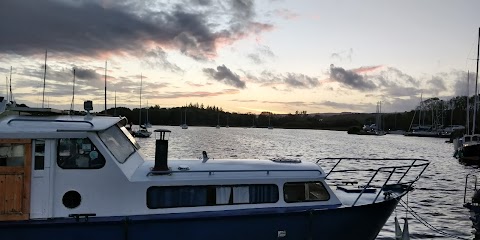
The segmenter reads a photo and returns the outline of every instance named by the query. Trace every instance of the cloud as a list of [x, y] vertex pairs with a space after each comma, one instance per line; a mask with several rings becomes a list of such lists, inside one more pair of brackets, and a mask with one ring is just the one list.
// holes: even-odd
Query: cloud
[[203, 71], [205, 75], [212, 79], [222, 82], [228, 85], [233, 86], [237, 88], [243, 89], [247, 86], [246, 85], [244, 81], [240, 80], [240, 77], [236, 74], [234, 73], [224, 65], [220, 65], [222, 66], [217, 66], [217, 70], [210, 68], [204, 68]]
[[470, 96], [474, 95], [475, 74], [475, 72], [469, 72], [469, 74], [468, 75], [466, 71], [453, 71], [452, 73], [452, 77], [454, 82], [453, 87], [453, 92], [454, 96], [466, 96], [467, 94], [467, 88]]
[[429, 88], [432, 94], [438, 96], [439, 93], [443, 91], [446, 91], [447, 89], [443, 78], [439, 76], [434, 76], [429, 80], [428, 79], [427, 83], [430, 87]]
[[159, 93], [154, 97], [157, 99], [166, 99], [185, 98], [189, 98], [198, 97], [196, 98], [211, 97], [225, 95], [229, 95], [238, 94], [240, 91], [237, 89], [227, 89], [223, 91], [213, 92], [200, 91], [190, 92], [177, 92]]
[[146, 64], [152, 68], [158, 68], [171, 71], [172, 72], [184, 72], [182, 69], [175, 64], [169, 61], [168, 61], [167, 57], [168, 57], [167, 53], [161, 48], [160, 47], [156, 47], [155, 49], [150, 50], [145, 53], [144, 63]]
[[310, 88], [315, 87], [319, 85], [319, 82], [317, 78], [307, 76], [303, 74], [289, 73], [287, 73], [287, 75], [284, 79], [285, 83], [289, 86], [297, 88]]
[[122, 0], [103, 3], [95, 1], [66, 1], [4, 0], [0, 9], [2, 36], [0, 40], [0, 53], [15, 54], [26, 56], [42, 53], [46, 49], [53, 52], [71, 55], [91, 57], [112, 54], [122, 55], [126, 53], [139, 56], [144, 52], [157, 47], [172, 48], [180, 51], [186, 55], [199, 60], [210, 59], [216, 56], [217, 48], [249, 36], [273, 29], [272, 25], [254, 21], [255, 14], [253, 1], [230, 0], [228, 9], [222, 9], [217, 2], [202, 0], [191, 2], [179, 3], [175, 5], [158, 2], [141, 2]]
[[275, 55], [268, 46], [262, 45], [261, 45], [256, 48], [256, 52], [254, 53], [248, 54], [247, 56], [253, 63], [258, 65], [263, 63], [266, 62], [267, 59], [271, 59], [275, 57]]
[[331, 59], [336, 59], [342, 62], [348, 60], [350, 63], [352, 60], [353, 50], [351, 47], [350, 49], [332, 53], [330, 56]]
[[274, 15], [278, 16], [284, 19], [289, 20], [295, 19], [299, 17], [299, 14], [296, 13], [288, 9], [277, 9], [275, 10], [274, 11]]
[[332, 64], [331, 66], [330, 64], [330, 79], [331, 79], [344, 85], [352, 89], [363, 91], [370, 91], [376, 89], [377, 87], [374, 82], [350, 70], [346, 70], [340, 67], [336, 67]]

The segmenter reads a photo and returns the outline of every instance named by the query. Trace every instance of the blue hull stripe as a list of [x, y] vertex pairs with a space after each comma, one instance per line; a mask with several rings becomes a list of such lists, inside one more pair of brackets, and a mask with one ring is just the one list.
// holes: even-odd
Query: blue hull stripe
[[[250, 239], [349, 239], [374, 240], [397, 204], [397, 200], [392, 199], [387, 201], [374, 204], [352, 207], [346, 207], [319, 209], [305, 208], [275, 208], [175, 214], [164, 214], [122, 217], [91, 217], [87, 223], [83, 219], [78, 222], [71, 218], [9, 222], [0, 223], [1, 239], [72, 239], [76, 240], [113, 239], [123, 239], [127, 240], [146, 239], [205, 239], [212, 240], [237, 239], [241, 240]], [[278, 231], [286, 231], [286, 237], [278, 238]]]

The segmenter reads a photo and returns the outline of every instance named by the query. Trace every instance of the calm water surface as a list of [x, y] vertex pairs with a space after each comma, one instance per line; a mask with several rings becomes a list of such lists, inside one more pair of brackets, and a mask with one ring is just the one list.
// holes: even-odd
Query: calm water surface
[[[360, 157], [383, 158], [421, 158], [431, 160], [430, 164], [420, 180], [415, 185], [415, 190], [408, 195], [409, 206], [430, 224], [448, 233], [467, 239], [473, 239], [471, 224], [468, 210], [462, 207], [463, 202], [465, 175], [471, 173], [478, 173], [480, 169], [460, 164], [453, 156], [453, 146], [449, 143], [445, 143], [445, 139], [408, 137], [400, 135], [372, 136], [349, 135], [345, 132], [314, 130], [305, 130], [246, 128], [237, 128], [191, 127], [184, 131], [180, 127], [162, 126], [154, 126], [154, 129], [159, 128], [172, 130], [169, 140], [169, 159], [193, 159], [201, 157], [202, 151], [206, 151], [211, 159], [220, 158], [245, 158], [262, 159], [285, 158], [300, 159], [306, 161], [315, 161], [319, 158], [330, 157]], [[409, 214], [409, 226], [411, 239], [451, 239], [451, 237], [445, 237], [427, 228]], [[394, 222], [393, 218], [396, 214], [402, 226], [405, 213], [403, 207], [398, 207], [396, 211], [388, 221], [380, 233], [377, 239], [394, 239]], [[149, 158], [153, 159], [155, 150], [153, 134], [151, 139], [137, 139], [142, 148], [142, 152]]]

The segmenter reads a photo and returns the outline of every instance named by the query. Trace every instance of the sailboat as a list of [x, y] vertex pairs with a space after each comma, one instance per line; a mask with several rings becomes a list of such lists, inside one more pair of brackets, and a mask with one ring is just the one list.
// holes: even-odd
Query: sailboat
[[[454, 146], [455, 150], [454, 157], [458, 158], [462, 162], [468, 164], [480, 164], [480, 134], [475, 133], [478, 101], [478, 92], [477, 88], [478, 84], [479, 59], [480, 45], [480, 27], [478, 35], [479, 34], [477, 42], [477, 51], [476, 66], [475, 89], [475, 94], [474, 92], [475, 100], [474, 105], [473, 126], [471, 130], [471, 134], [466, 133], [461, 139], [454, 141]], [[467, 99], [469, 97], [467, 92]], [[469, 111], [469, 109], [466, 110]]]
[[147, 127], [146, 126], [141, 124], [142, 119], [141, 117], [142, 107], [141, 102], [142, 96], [141, 98], [142, 90], [142, 74], [141, 76], [140, 94], [140, 101], [139, 118], [139, 128], [138, 130], [134, 132], [134, 136], [137, 137], [147, 138], [151, 136], [152, 132], [148, 131]]
[[387, 133], [383, 130], [382, 121], [381, 104], [381, 100], [380, 102], [377, 102], [376, 111], [376, 119], [374, 124], [368, 125], [364, 125], [362, 130], [357, 133], [359, 135], [371, 135], [382, 136], [386, 134]]
[[187, 115], [186, 117], [187, 111], [186, 106], [185, 109], [184, 123], [180, 125], [182, 129], [188, 129], [187, 120]]
[[217, 113], [217, 123], [216, 128], [219, 129], [220, 129], [219, 120], [219, 113]]
[[229, 119], [227, 114], [227, 120], [226, 118], [227, 122], [227, 123], [225, 127], [228, 128], [229, 128], [229, 124], [228, 121]]

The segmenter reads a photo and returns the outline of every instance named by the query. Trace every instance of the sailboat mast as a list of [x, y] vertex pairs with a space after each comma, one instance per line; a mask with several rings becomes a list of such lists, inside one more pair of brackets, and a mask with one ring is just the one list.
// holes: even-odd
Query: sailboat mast
[[46, 76], [47, 64], [46, 66], [47, 58], [47, 49], [45, 52], [45, 57], [44, 72], [43, 87], [42, 105], [42, 109], [44, 106], [44, 100], [45, 94]]
[[10, 102], [13, 102], [12, 85], [11, 87], [12, 83], [11, 84], [12, 80], [12, 67], [11, 65], [10, 74], [9, 88], [10, 96]]
[[469, 118], [470, 118], [469, 114], [470, 116], [469, 101], [469, 71], [467, 71], [467, 101], [466, 118], [466, 133], [468, 134], [470, 131]]
[[70, 113], [71, 114], [73, 113], [74, 109], [74, 102], [75, 86], [75, 67], [73, 70], [73, 83], [72, 98]]
[[105, 85], [104, 96], [105, 94], [104, 101], [105, 115], [107, 115], [107, 61], [105, 61], [105, 78], [104, 83], [105, 81]]
[[475, 88], [475, 95], [474, 116], [472, 134], [476, 133], [475, 132], [476, 118], [477, 107], [478, 99], [478, 93], [477, 89], [478, 81], [479, 61], [480, 43], [480, 27], [479, 30], [478, 34], [479, 34], [477, 42], [477, 52], [476, 65], [476, 69]]
[[114, 116], [116, 116], [116, 107], [117, 109], [116, 102], [116, 91], [115, 89], [115, 93], [114, 97], [115, 95], [114, 102]]
[[6, 83], [5, 88], [6, 86], [6, 92], [7, 96], [6, 94], [7, 98], [6, 97], [7, 103], [9, 99], [8, 86], [8, 76], [6, 76]]
[[140, 93], [140, 102], [139, 117], [139, 127], [141, 124], [141, 115], [142, 105], [141, 101], [142, 97], [141, 99], [142, 91], [142, 77], [143, 77], [141, 73], [141, 78]]

